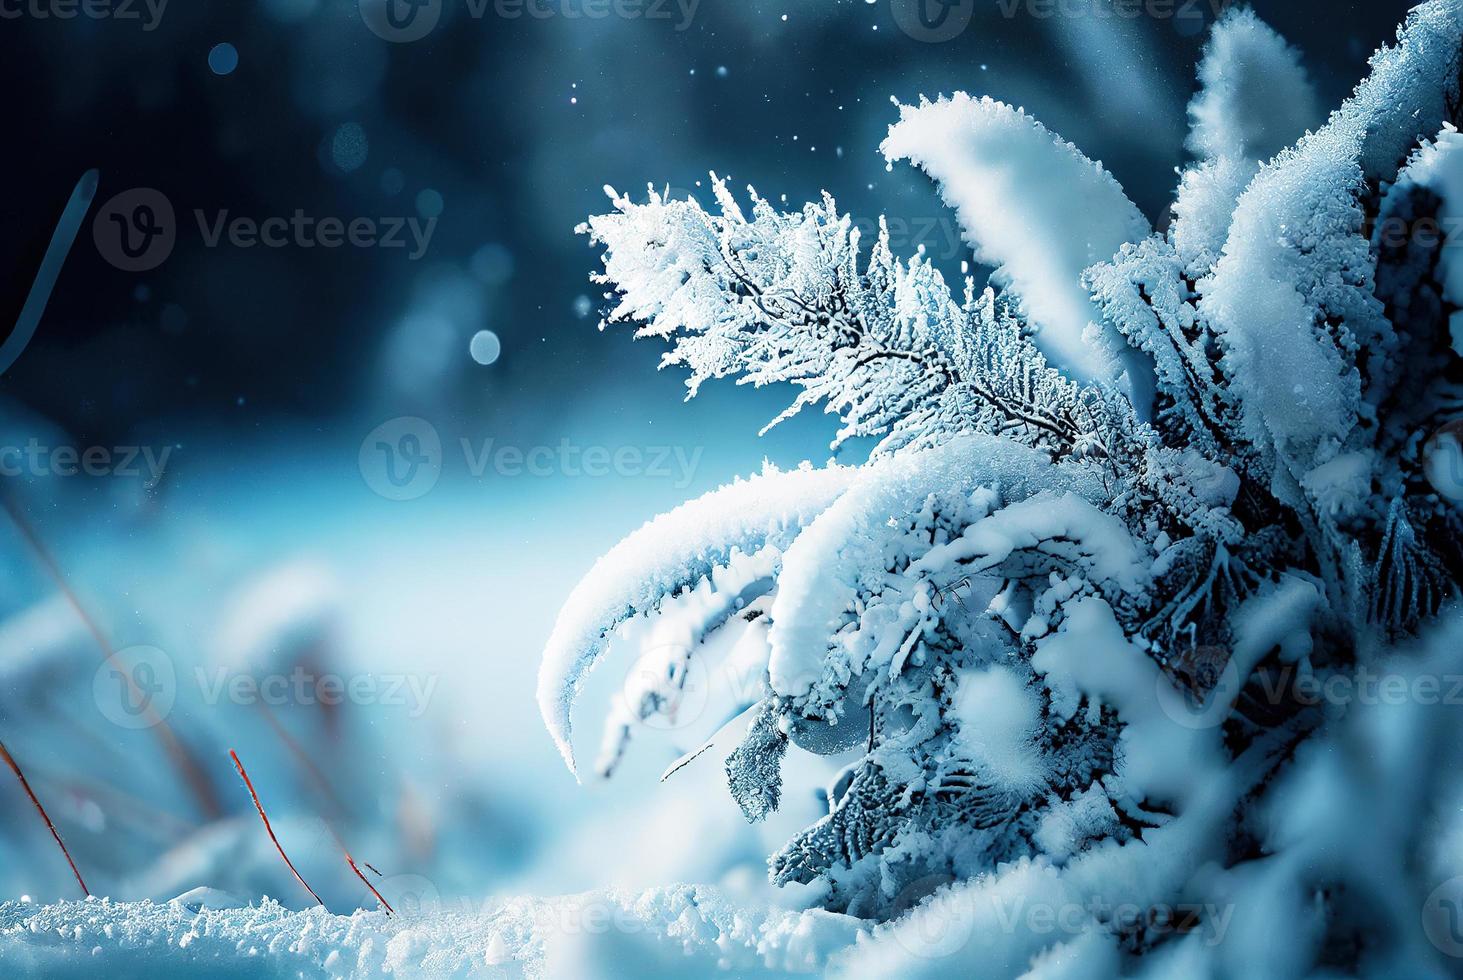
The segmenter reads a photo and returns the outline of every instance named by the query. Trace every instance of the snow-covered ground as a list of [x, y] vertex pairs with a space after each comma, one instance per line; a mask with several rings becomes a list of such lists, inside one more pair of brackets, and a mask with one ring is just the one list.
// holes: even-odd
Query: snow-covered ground
[[415, 976], [630, 978], [650, 976], [700, 978], [720, 969], [737, 978], [821, 973], [831, 954], [853, 942], [863, 923], [849, 917], [820, 911], [798, 913], [731, 902], [714, 889], [678, 886], [634, 895], [605, 891], [557, 899], [516, 898], [475, 908], [425, 908], [337, 916], [318, 908], [295, 912], [268, 898], [240, 908], [226, 896], [195, 893], [167, 903], [118, 903], [100, 899], [44, 905], [13, 901], [0, 905], [0, 960], [7, 974], [55, 977], [248, 977], [257, 978]]

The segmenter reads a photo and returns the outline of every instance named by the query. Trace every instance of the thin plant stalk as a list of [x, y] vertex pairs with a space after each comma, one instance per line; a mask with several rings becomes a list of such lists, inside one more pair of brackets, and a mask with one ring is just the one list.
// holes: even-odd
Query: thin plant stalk
[[303, 878], [290, 860], [279, 842], [250, 778], [236, 752], [231, 749], [230, 754], [237, 770], [245, 784], [268, 834], [280, 856], [295, 878], [319, 905], [324, 907], [324, 903]]
[[[332, 807], [338, 816], [344, 816], [344, 808], [323, 774], [293, 736], [284, 728], [268, 705], [260, 701], [259, 706], [270, 728], [286, 747], [324, 798], [328, 806]], [[352, 870], [362, 881], [389, 915], [394, 914], [394, 910], [386, 900], [360, 870], [330, 818], [322, 818], [327, 829], [344, 856]], [[379, 872], [367, 862], [365, 866], [379, 876]]]
[[0, 757], [14, 773], [24, 791], [40, 815], [64, 856], [85, 897], [91, 894], [65, 844], [47, 813], [29, 784], [19, 765], [1, 741], [0, 744]]

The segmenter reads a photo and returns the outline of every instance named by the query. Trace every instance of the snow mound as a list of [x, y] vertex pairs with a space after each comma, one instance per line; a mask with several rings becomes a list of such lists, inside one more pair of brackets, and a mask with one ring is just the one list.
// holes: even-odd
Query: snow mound
[[348, 916], [335, 916], [320, 908], [294, 912], [267, 898], [254, 907], [223, 909], [184, 903], [117, 903], [101, 898], [43, 906], [22, 902], [0, 903], [0, 958], [9, 976], [84, 977], [175, 977], [335, 978], [380, 976], [570, 978], [581, 980], [628, 980], [633, 977], [702, 978], [721, 972], [744, 978], [820, 973], [830, 955], [856, 941], [862, 921], [825, 911], [797, 912], [732, 904], [715, 889], [681, 885], [638, 894], [599, 892], [554, 899], [515, 898], [459, 910], [425, 907], [418, 913], [357, 912]]

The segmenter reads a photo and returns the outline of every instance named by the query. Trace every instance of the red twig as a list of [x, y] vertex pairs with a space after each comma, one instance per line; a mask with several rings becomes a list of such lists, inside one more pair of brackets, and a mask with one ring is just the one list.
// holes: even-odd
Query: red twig
[[[360, 870], [341, 837], [329, 819], [323, 819], [323, 823], [342, 853], [353, 872], [362, 881], [385, 910], [389, 916], [394, 914], [394, 910], [385, 899]], [[366, 866], [380, 878], [380, 872], [366, 862]]]
[[[320, 770], [309, 756], [278, 720], [268, 705], [260, 701], [259, 706], [274, 733], [284, 744], [324, 797], [327, 805], [333, 808], [337, 815], [344, 815], [344, 809]], [[330, 819], [322, 818], [323, 822], [353, 871], [365, 884], [389, 915], [395, 914], [393, 908], [359, 870], [343, 840]], [[379, 877], [380, 873], [367, 862], [365, 866]]]
[[41, 816], [51, 834], [65, 857], [85, 896], [90, 896], [91, 892], [87, 887], [62, 839], [38, 798], [32, 790], [21, 769], [4, 744], [0, 741], [0, 757], [14, 773], [23, 789]]
[[[385, 899], [360, 870], [342, 843], [342, 850], [350, 867], [371, 892], [386, 911], [388, 915], [394, 914], [394, 910]], [[380, 872], [367, 863], [367, 867], [379, 876]]]
[[231, 749], [230, 755], [249, 792], [269, 836], [281, 857], [296, 879], [323, 908], [324, 903], [298, 872], [284, 851], [275, 834], [250, 778], [235, 751]]

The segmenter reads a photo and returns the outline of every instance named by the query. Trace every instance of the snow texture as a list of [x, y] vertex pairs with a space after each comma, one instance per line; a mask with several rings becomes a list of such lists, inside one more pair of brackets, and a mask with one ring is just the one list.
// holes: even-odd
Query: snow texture
[[1145, 238], [1149, 224], [1109, 173], [1019, 109], [994, 100], [959, 92], [935, 102], [899, 107], [900, 118], [880, 148], [888, 161], [910, 160], [939, 183], [945, 202], [954, 208], [977, 261], [995, 267], [997, 281], [1008, 285], [1038, 329], [1035, 342], [1051, 360], [1080, 379], [1110, 378], [1116, 373], [1102, 349], [1084, 337], [1090, 323], [1099, 320], [1080, 281], [1084, 269], [1109, 258], [1125, 243]]
[[761, 475], [729, 485], [645, 525], [601, 558], [572, 595], [549, 640], [539, 678], [538, 697], [541, 712], [566, 763], [574, 770], [570, 715], [574, 697], [598, 659], [612, 630], [634, 615], [654, 610], [665, 596], [690, 588], [739, 553], [752, 554], [769, 547], [784, 549], [799, 530], [833, 502], [853, 478], [854, 471], [838, 467], [780, 472], [770, 467]]
[[[1416, 152], [1389, 193], [1401, 198], [1420, 188], [1437, 195], [1442, 203], [1433, 227], [1422, 227], [1419, 231], [1432, 233], [1434, 238], [1440, 238], [1445, 259], [1440, 270], [1444, 299], [1455, 305], [1463, 305], [1463, 261], [1457, 256], [1463, 244], [1463, 134], [1450, 124], [1445, 124], [1443, 131]], [[1455, 350], [1463, 355], [1463, 314], [1454, 311], [1451, 318], [1452, 343]], [[1403, 227], [1384, 226], [1381, 232], [1406, 231]]]
[[1227, 9], [1210, 33], [1199, 71], [1200, 91], [1188, 108], [1191, 121], [1189, 149], [1200, 157], [1265, 160], [1284, 148], [1320, 120], [1319, 105], [1297, 51], [1245, 6]]
[[337, 916], [318, 908], [296, 912], [268, 899], [243, 907], [231, 897], [196, 890], [167, 903], [117, 903], [100, 898], [41, 907], [24, 901], [0, 904], [0, 958], [11, 975], [65, 977], [132, 976], [311, 978], [402, 976], [629, 980], [637, 977], [700, 978], [720, 972], [746, 977], [816, 975], [831, 951], [849, 945], [864, 925], [847, 917], [821, 911], [793, 912], [733, 903], [713, 888], [678, 886], [645, 893], [599, 892], [557, 899], [511, 899], [501, 902], [446, 904], [426, 890], [427, 903], [389, 918], [380, 911]]
[[[828, 638], [871, 578], [885, 571], [884, 535], [876, 533], [892, 519], [919, 508], [933, 492], [948, 491], [971, 493], [988, 484], [1011, 494], [1039, 484], [1050, 464], [1041, 453], [979, 436], [956, 441], [937, 449], [880, 462], [865, 471], [847, 493], [800, 536], [787, 553], [772, 613], [770, 677], [774, 692], [794, 698], [806, 695], [826, 675], [832, 684], [864, 669], [864, 662], [850, 662], [828, 648]], [[884, 624], [890, 634], [905, 634], [920, 615], [912, 605], [897, 623]], [[892, 650], [874, 655], [873, 666], [887, 665]]]

